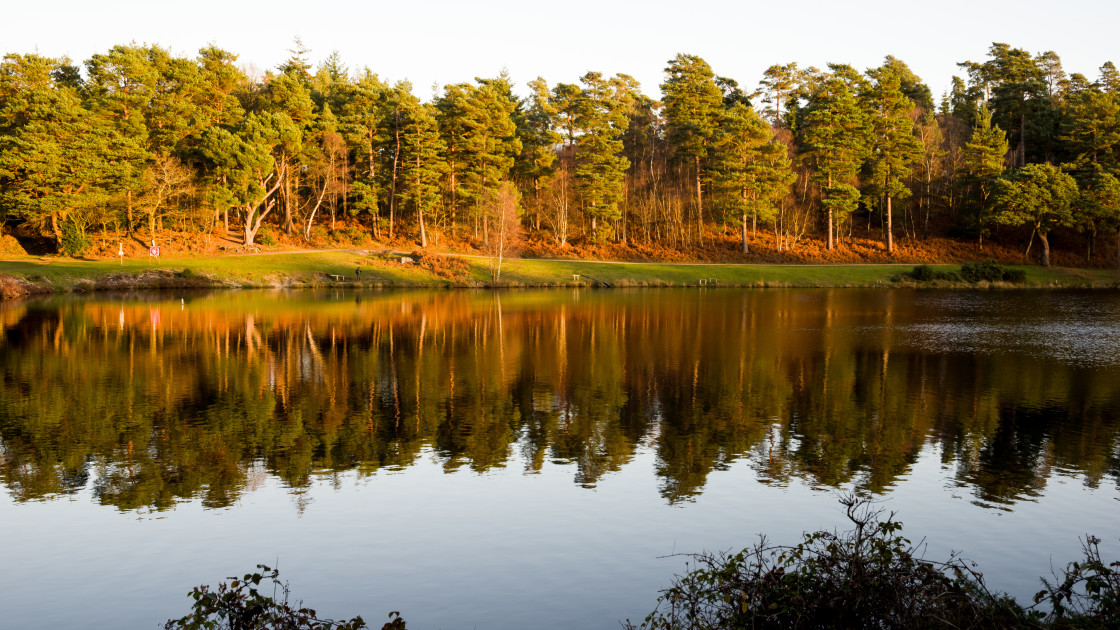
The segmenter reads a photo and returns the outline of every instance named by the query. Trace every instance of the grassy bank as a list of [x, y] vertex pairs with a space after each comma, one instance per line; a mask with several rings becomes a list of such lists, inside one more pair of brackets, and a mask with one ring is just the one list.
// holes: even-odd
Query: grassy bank
[[[830, 265], [775, 265], [632, 263], [521, 259], [507, 260], [502, 266], [501, 283], [492, 283], [487, 259], [480, 257], [449, 258], [437, 256], [401, 263], [401, 255], [373, 254], [357, 250], [307, 252], [164, 259], [157, 264], [144, 261], [93, 261], [48, 257], [0, 261], [0, 284], [8, 297], [24, 293], [143, 289], [177, 287], [294, 287], [329, 286], [440, 287], [533, 286], [646, 286], [669, 287], [692, 286], [748, 287], [869, 287], [918, 286], [912, 281], [897, 278], [912, 265], [858, 264]], [[1120, 286], [1120, 272], [1113, 270], [1023, 266], [1027, 280], [1016, 287], [1113, 288]], [[921, 286], [972, 287], [977, 285], [959, 282], [937, 282]], [[959, 271], [958, 265], [933, 266], [944, 271]], [[354, 272], [361, 267], [360, 282]]]

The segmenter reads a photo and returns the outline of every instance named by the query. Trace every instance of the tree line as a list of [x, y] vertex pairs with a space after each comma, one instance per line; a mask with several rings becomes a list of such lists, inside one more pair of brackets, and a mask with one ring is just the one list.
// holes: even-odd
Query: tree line
[[794, 63], [770, 66], [753, 90], [715, 72], [702, 58], [681, 53], [667, 63], [659, 101], [646, 95], [630, 75], [588, 72], [573, 83], [528, 82], [528, 96], [518, 97], [507, 74], [444, 86], [424, 102], [407, 81], [389, 83], [367, 68], [351, 72], [335, 52], [315, 69], [299, 40], [287, 62], [259, 76], [238, 68], [236, 54], [211, 46], [186, 59], [155, 45], [120, 45], [81, 64], [29, 54], [7, 54], [0, 64], [0, 221], [42, 231], [69, 255], [83, 252], [96, 229], [154, 236], [167, 228], [207, 235], [235, 230], [246, 247], [282, 232], [312, 241], [325, 231], [356, 222], [379, 240], [409, 239], [424, 247], [434, 242], [504, 240], [509, 227], [563, 247], [572, 241], [645, 243], [680, 250], [703, 246], [719, 235], [735, 234], [745, 254], [766, 227], [778, 251], [818, 232], [832, 250], [851, 238], [857, 214], [877, 227], [889, 252], [896, 239], [946, 234], [975, 238], [980, 245], [998, 225], [1024, 226], [1041, 244], [1043, 264], [1049, 264], [1049, 234], [1056, 229], [1079, 230], [1091, 258], [1099, 234], [1120, 234], [1120, 74], [1110, 61], [1101, 66], [1097, 80], [1064, 71], [1055, 52], [1034, 54], [996, 42], [982, 62], [961, 62], [962, 73], [936, 106], [930, 88], [894, 56], [863, 73], [844, 63], [804, 69]]

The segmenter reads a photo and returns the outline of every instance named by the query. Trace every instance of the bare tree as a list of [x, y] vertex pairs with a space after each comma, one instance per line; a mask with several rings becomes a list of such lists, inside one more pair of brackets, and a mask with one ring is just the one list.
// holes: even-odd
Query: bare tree
[[523, 237], [523, 228], [518, 217], [519, 201], [519, 193], [512, 183], [506, 180], [489, 198], [485, 209], [488, 216], [485, 250], [489, 259], [492, 280], [496, 282], [500, 280], [503, 259], [517, 252], [520, 248]]

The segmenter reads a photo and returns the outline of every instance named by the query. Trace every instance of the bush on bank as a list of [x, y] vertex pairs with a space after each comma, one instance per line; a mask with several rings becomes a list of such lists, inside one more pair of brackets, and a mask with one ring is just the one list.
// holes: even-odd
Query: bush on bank
[[[167, 620], [164, 630], [357, 630], [370, 628], [360, 615], [348, 620], [337, 621], [320, 618], [315, 610], [289, 601], [289, 586], [278, 580], [278, 570], [261, 564], [256, 571], [220, 584], [213, 591], [206, 584], [192, 589], [188, 595], [193, 599], [192, 612], [180, 618]], [[406, 624], [397, 612], [392, 612], [381, 630], [406, 630]], [[261, 581], [266, 581], [266, 587], [271, 586], [272, 595], [262, 594]]]
[[1057, 572], [1053, 583], [1045, 580], [1032, 605], [1024, 606], [1007, 595], [990, 591], [977, 567], [955, 555], [942, 562], [923, 559], [920, 546], [901, 535], [901, 523], [873, 508], [869, 500], [849, 495], [840, 499], [854, 528], [842, 533], [822, 531], [807, 534], [797, 546], [770, 545], [763, 536], [754, 546], [733, 554], [691, 554], [692, 570], [677, 576], [640, 627], [654, 629], [821, 628], [1120, 628], [1120, 562], [1104, 563], [1098, 550], [1099, 538], [1085, 537], [1083, 559]]

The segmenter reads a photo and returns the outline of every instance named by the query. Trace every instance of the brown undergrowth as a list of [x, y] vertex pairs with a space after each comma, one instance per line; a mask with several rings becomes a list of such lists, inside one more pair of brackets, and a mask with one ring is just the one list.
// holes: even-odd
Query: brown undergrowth
[[[1004, 264], [1023, 265], [1038, 264], [1040, 245], [1036, 239], [1028, 255], [1026, 248], [1027, 234], [1007, 234], [986, 241], [981, 249], [976, 241], [944, 237], [916, 238], [897, 235], [895, 253], [887, 253], [885, 243], [877, 230], [856, 230], [852, 236], [843, 235], [835, 249], [829, 252], [823, 239], [815, 235], [805, 236], [793, 244], [779, 248], [772, 231], [761, 229], [749, 236], [750, 253], [742, 254], [740, 236], [735, 230], [709, 230], [702, 242], [678, 246], [637, 241], [597, 242], [579, 238], [563, 245], [543, 234], [526, 239], [520, 255], [527, 258], [686, 263], [831, 264], [886, 263], [913, 264], [957, 264], [994, 259]], [[339, 222], [337, 230], [314, 229], [310, 242], [299, 232], [288, 234], [272, 225], [261, 232], [258, 244], [246, 249], [236, 231], [207, 234], [161, 230], [155, 239], [164, 257], [185, 258], [264, 252], [278, 252], [314, 249], [357, 249], [387, 251], [415, 251], [418, 244], [413, 234], [397, 232], [392, 239], [374, 239], [364, 226]], [[1058, 267], [1117, 267], [1117, 245], [1109, 238], [1098, 239], [1099, 248], [1091, 261], [1086, 261], [1079, 236], [1071, 234], [1064, 238], [1052, 237], [1051, 262]], [[122, 246], [127, 259], [146, 258], [152, 238], [149, 234], [124, 235], [116, 233], [95, 234], [85, 259], [114, 259]], [[443, 239], [423, 252], [436, 251], [442, 254], [482, 254], [483, 244], [473, 239]], [[0, 255], [21, 256], [25, 253], [17, 240], [7, 235], [0, 238]], [[442, 277], [455, 278], [435, 270]]]
[[[725, 233], [710, 234], [703, 244], [680, 250], [657, 245], [632, 242], [614, 243], [575, 242], [562, 247], [553, 241], [530, 240], [521, 252], [524, 257], [632, 261], [783, 264], [857, 264], [861, 263], [938, 264], [957, 264], [995, 259], [1004, 264], [1026, 265], [1036, 264], [1039, 245], [1035, 243], [1029, 257], [1022, 245], [1008, 242], [986, 242], [981, 249], [976, 242], [942, 237], [923, 239], [898, 238], [895, 242], [895, 253], [888, 253], [882, 239], [855, 236], [841, 240], [833, 251], [829, 251], [824, 240], [807, 236], [791, 246], [779, 249], [771, 232], [759, 230], [756, 236], [749, 237], [750, 253], [742, 253], [740, 235]], [[1116, 265], [1116, 252], [1102, 247], [1089, 265], [1082, 254], [1054, 248], [1051, 252], [1052, 265], [1068, 267], [1108, 267]]]

